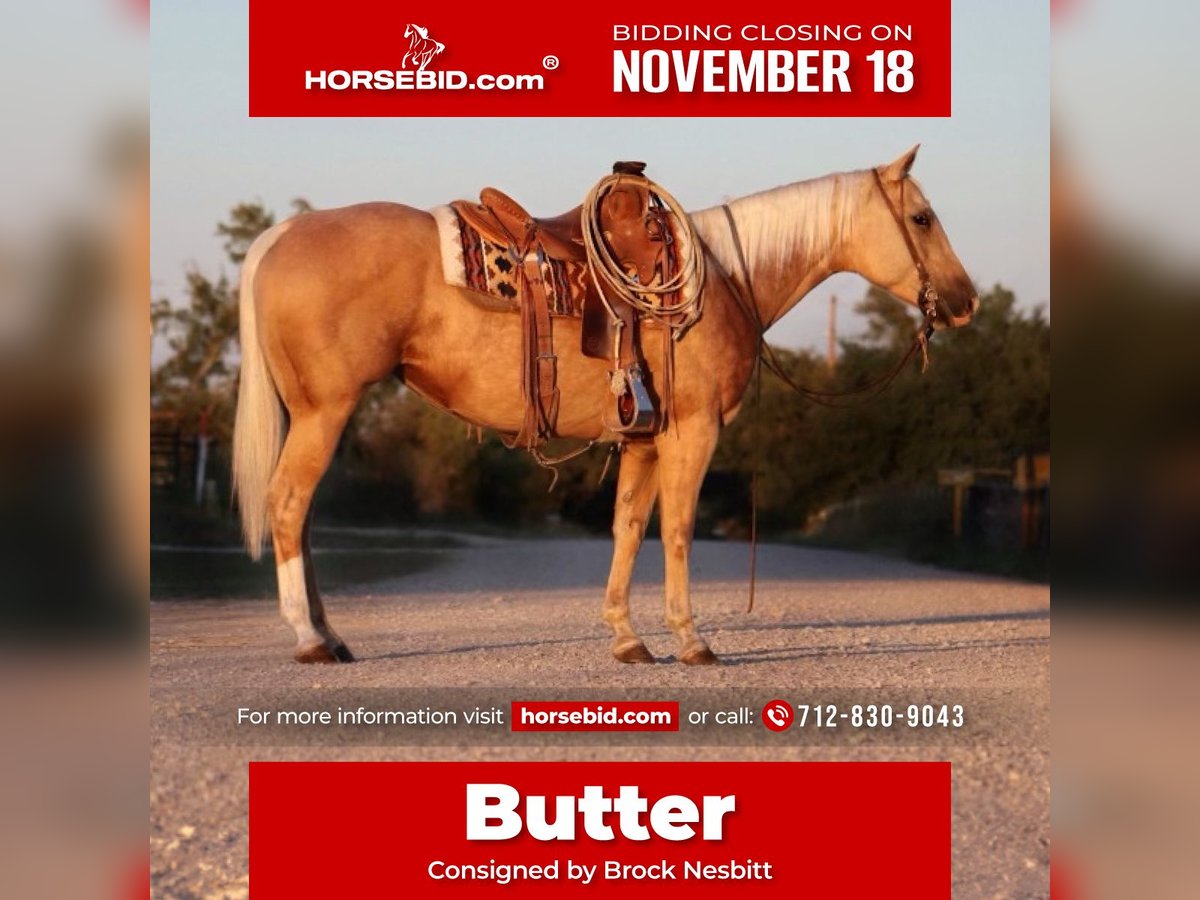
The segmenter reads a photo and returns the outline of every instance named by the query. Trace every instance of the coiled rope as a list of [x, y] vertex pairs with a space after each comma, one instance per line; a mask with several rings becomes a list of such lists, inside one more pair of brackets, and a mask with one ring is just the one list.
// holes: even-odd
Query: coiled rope
[[[659, 185], [641, 176], [613, 174], [600, 180], [586, 196], [582, 211], [583, 239], [590, 264], [589, 269], [600, 296], [608, 303], [603, 285], [634, 308], [669, 328], [677, 339], [700, 317], [705, 275], [705, 256], [690, 219], [676, 199]], [[628, 273], [611, 251], [600, 220], [600, 205], [605, 195], [624, 180], [634, 178], [650, 190], [652, 204], [656, 204], [675, 220], [674, 234], [686, 236], [686, 246], [678, 248], [677, 256], [683, 263], [672, 276], [658, 284], [646, 285], [640, 283], [635, 273]], [[662, 297], [678, 293], [680, 302], [669, 306], [663, 304]]]

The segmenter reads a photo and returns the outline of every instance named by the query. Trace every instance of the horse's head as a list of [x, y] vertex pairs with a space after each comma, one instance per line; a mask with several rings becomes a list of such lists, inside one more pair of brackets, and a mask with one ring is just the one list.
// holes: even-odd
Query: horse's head
[[413, 24], [407, 24], [404, 34], [406, 38], [415, 36], [425, 40], [428, 35], [428, 31], [420, 26]]
[[931, 307], [936, 313], [932, 323], [937, 327], [959, 327], [969, 323], [979, 303], [975, 287], [952, 248], [939, 220], [919, 185], [908, 176], [919, 147], [915, 146], [892, 163], [876, 168], [867, 183], [854, 225], [854, 237], [858, 249], [855, 269], [869, 281], [904, 301], [924, 309]]

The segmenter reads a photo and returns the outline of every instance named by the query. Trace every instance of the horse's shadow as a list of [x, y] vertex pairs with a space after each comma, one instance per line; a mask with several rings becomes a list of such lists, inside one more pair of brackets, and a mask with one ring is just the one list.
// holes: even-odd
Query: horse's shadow
[[[726, 666], [747, 666], [839, 656], [868, 656], [921, 653], [941, 653], [965, 650], [983, 650], [1038, 646], [1048, 643], [1048, 636], [966, 639], [930, 642], [886, 643], [859, 645], [830, 644], [780, 647], [719, 653], [720, 662]], [[765, 631], [790, 631], [847, 628], [875, 628], [927, 626], [989, 622], [1050, 620], [1050, 610], [1043, 609], [882, 620], [829, 620], [820, 622], [758, 623], [721, 628], [720, 633], [741, 633]], [[532, 639], [482, 644], [473, 644], [429, 650], [404, 650], [359, 657], [363, 660], [382, 661], [513, 650], [525, 650], [551, 646], [595, 644], [603, 648], [608, 642], [608, 636], [581, 635], [571, 637], [548, 639]], [[665, 629], [642, 632], [646, 637], [656, 638], [673, 636]], [[658, 663], [676, 663], [677, 657], [672, 654], [655, 658]]]
[[877, 644], [862, 646], [843, 646], [831, 645], [802, 648], [777, 648], [729, 653], [721, 656], [722, 664], [729, 666], [749, 666], [760, 664], [825, 658], [924, 653], [943, 653], [967, 650], [995, 650], [1019, 647], [1030, 647], [1046, 645], [1049, 641], [1049, 637], [1034, 637], [973, 640], [931, 643]]

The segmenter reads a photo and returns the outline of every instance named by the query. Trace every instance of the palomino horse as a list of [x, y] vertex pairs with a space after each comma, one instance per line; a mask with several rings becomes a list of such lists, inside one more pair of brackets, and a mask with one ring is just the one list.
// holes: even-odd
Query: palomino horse
[[426, 28], [413, 24], [407, 24], [403, 37], [410, 38], [410, 45], [401, 62], [405, 66], [410, 59], [416, 65], [419, 71], [423, 71], [434, 57], [442, 53], [445, 49], [445, 45], [435, 40], [430, 39]]
[[[429, 402], [471, 423], [513, 435], [523, 424], [521, 317], [482, 308], [444, 280], [435, 220], [427, 211], [381, 202], [305, 214], [275, 225], [256, 240], [244, 261], [240, 296], [243, 357], [234, 444], [234, 471], [247, 547], [256, 559], [269, 529], [274, 543], [281, 614], [297, 635], [296, 660], [303, 662], [351, 661], [352, 655], [329, 624], [319, 595], [309, 545], [310, 502], [349, 417], [367, 386], [395, 374]], [[875, 170], [835, 174], [758, 193], [691, 216], [710, 253], [703, 315], [675, 347], [674, 422], [655, 437], [625, 442], [621, 456], [613, 530], [615, 545], [602, 613], [613, 633], [612, 654], [622, 662], [654, 662], [629, 620], [630, 575], [655, 499], [659, 500], [665, 563], [665, 619], [679, 641], [679, 660], [690, 665], [717, 661], [694, 625], [689, 594], [689, 557], [699, 490], [722, 427], [737, 414], [754, 368], [762, 332], [831, 274], [849, 270], [914, 306], [934, 303], [939, 327], [966, 325], [978, 306], [976, 291], [918, 185], [908, 177], [916, 149]], [[601, 416], [610, 403], [606, 361], [582, 356], [578, 320], [562, 318], [555, 323], [560, 403], [558, 434], [586, 440], [607, 438]], [[649, 340], [644, 349], [651, 374], [662, 371], [661, 341]]]

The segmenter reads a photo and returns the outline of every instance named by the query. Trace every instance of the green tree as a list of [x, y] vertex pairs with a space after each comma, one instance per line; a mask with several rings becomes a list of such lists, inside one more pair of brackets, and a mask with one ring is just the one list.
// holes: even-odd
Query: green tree
[[855, 311], [866, 319], [866, 336], [860, 344], [867, 347], [902, 347], [910, 344], [917, 326], [917, 313], [910, 307], [898, 301], [884, 290], [871, 286], [864, 297], [855, 307]]
[[[151, 398], [155, 409], [175, 413], [186, 429], [197, 430], [203, 420], [210, 434], [221, 441], [231, 436], [235, 404], [237, 372], [238, 289], [235, 281], [223, 272], [214, 278], [193, 267], [187, 269], [185, 295], [180, 303], [164, 297], [151, 303], [151, 318], [155, 342], [167, 350], [164, 360], [151, 371]], [[240, 265], [254, 239], [275, 222], [275, 215], [259, 201], [234, 205], [227, 220], [217, 224], [216, 235], [224, 239], [224, 249], [231, 265]], [[296, 214], [312, 209], [306, 201], [297, 199], [292, 204]]]
[[[1049, 447], [1049, 325], [1042, 311], [1020, 312], [1012, 292], [998, 285], [982, 297], [980, 310], [969, 328], [937, 333], [931, 342], [929, 371], [923, 375], [915, 358], [880, 395], [850, 403], [843, 408], [828, 408], [797, 397], [769, 376], [764, 376], [762, 404], [756, 416], [751, 396], [741, 417], [727, 430], [713, 467], [736, 472], [748, 482], [756, 445], [760, 461], [760, 507], [765, 525], [798, 527], [822, 508], [883, 488], [934, 485], [938, 468], [963, 466], [1009, 469], [1017, 454]], [[798, 382], [819, 389], [847, 391], [881, 376], [911, 345], [917, 326], [916, 314], [884, 293], [871, 288], [857, 309], [867, 318], [864, 338], [842, 342], [837, 374], [831, 379], [822, 364], [810, 355], [777, 353]]]

